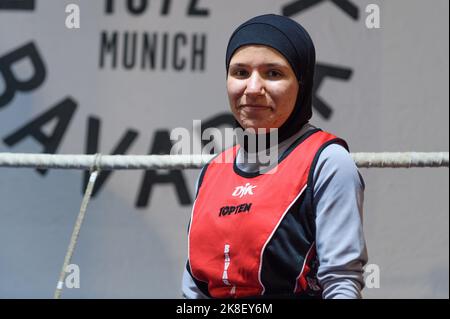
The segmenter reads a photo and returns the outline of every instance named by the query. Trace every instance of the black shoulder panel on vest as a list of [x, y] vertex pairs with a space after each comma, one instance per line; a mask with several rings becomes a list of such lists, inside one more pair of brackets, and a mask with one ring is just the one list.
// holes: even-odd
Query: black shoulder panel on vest
[[[315, 239], [312, 233], [309, 225], [311, 224], [310, 216], [303, 211], [300, 206], [305, 202], [305, 192], [303, 192], [285, 215], [269, 242], [266, 246], [262, 256], [261, 281], [265, 288], [264, 295], [272, 296], [293, 294], [298, 277], [302, 270], [307, 254]], [[299, 295], [306, 295], [303, 292]]]
[[[297, 278], [301, 271], [306, 257], [309, 250], [314, 243], [316, 234], [315, 219], [315, 214], [313, 202], [313, 173], [319, 157], [321, 153], [328, 145], [336, 143], [341, 145], [348, 150], [348, 146], [344, 140], [336, 138], [325, 143], [319, 149], [314, 157], [308, 177], [307, 187], [304, 192], [290, 208], [286, 214], [267, 245], [264, 252], [261, 270], [261, 280], [265, 288], [264, 295], [273, 296], [288, 294], [294, 291]], [[283, 155], [285, 158], [297, 146], [308, 137], [321, 130], [311, 130], [307, 136], [303, 136], [292, 145]], [[314, 291], [309, 288], [306, 291], [301, 293], [296, 297], [322, 298], [322, 291]], [[310, 264], [311, 270], [307, 277], [313, 280], [316, 279], [318, 264], [317, 256]]]
[[307, 188], [305, 191], [307, 192], [310, 206], [311, 207], [314, 219], [315, 219], [316, 213], [314, 207], [314, 201], [313, 203], [314, 195], [314, 172], [320, 155], [324, 149], [328, 146], [332, 144], [338, 144], [342, 146], [348, 151], [349, 151], [349, 149], [348, 145], [343, 139], [339, 138], [335, 138], [323, 144], [316, 153], [312, 162], [308, 176]]

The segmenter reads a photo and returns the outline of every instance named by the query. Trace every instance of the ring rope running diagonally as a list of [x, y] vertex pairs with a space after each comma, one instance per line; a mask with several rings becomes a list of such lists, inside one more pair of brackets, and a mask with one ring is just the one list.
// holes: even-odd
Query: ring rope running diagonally
[[54, 299], [60, 299], [61, 295], [64, 285], [66, 276], [66, 272], [72, 258], [77, 242], [80, 231], [86, 212], [87, 208], [97, 177], [100, 172], [101, 160], [101, 154], [95, 154], [94, 161], [90, 170], [90, 176], [83, 198], [80, 209], [72, 234], [66, 254], [64, 260], [57, 285], [54, 295]]

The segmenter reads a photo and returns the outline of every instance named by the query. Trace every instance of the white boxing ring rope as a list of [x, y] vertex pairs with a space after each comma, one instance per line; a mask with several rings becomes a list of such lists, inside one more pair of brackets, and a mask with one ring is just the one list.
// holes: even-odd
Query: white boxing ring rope
[[[96, 180], [100, 170], [127, 169], [175, 169], [200, 168], [216, 155], [103, 155], [99, 154], [91, 155], [65, 155], [10, 153], [0, 153], [0, 167], [29, 168], [49, 168], [90, 170], [90, 178], [85, 191], [79, 213], [75, 224], [54, 295], [54, 299], [60, 299], [65, 280], [67, 267], [70, 263], [77, 241], [88, 203]], [[351, 153], [352, 157], [358, 167], [365, 168], [370, 168], [374, 167], [383, 168], [441, 167], [449, 167], [449, 152], [398, 152], [396, 153]]]
[[[177, 169], [200, 168], [210, 160], [214, 155], [103, 155], [99, 154], [95, 155], [71, 155], [35, 154], [13, 153], [0, 153], [0, 167], [16, 167], [74, 169], [78, 169], [87, 170], [95, 167], [102, 170], [125, 169]], [[383, 152], [381, 153], [353, 153], [351, 154], [357, 166], [363, 168], [401, 168], [424, 167], [449, 167], [449, 152]]]

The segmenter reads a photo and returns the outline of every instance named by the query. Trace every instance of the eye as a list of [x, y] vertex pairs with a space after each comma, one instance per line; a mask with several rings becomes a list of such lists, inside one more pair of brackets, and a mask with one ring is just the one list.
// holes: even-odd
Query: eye
[[278, 78], [282, 77], [283, 74], [280, 71], [276, 70], [270, 70], [267, 72], [267, 76], [270, 78]]
[[242, 78], [247, 77], [249, 75], [248, 71], [247, 71], [244, 69], [234, 69], [230, 71], [230, 74], [235, 77]]

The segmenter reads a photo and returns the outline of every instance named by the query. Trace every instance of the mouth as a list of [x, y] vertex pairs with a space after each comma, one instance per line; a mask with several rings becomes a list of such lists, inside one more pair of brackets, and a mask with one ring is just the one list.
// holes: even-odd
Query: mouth
[[239, 107], [237, 108], [251, 111], [261, 111], [273, 109], [271, 107], [266, 105], [248, 104], [242, 104], [244, 105], [239, 105]]

